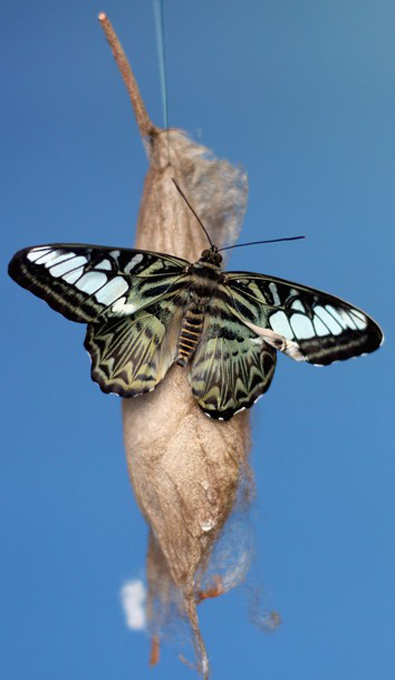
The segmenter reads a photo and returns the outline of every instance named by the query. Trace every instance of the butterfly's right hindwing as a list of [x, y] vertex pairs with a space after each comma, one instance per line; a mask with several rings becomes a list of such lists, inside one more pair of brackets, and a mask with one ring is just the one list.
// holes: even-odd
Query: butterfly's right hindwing
[[131, 314], [151, 304], [171, 290], [175, 291], [181, 284], [178, 280], [182, 274], [187, 262], [176, 257], [143, 251], [98, 246], [65, 244], [53, 244], [27, 248], [18, 252], [12, 259], [9, 266], [9, 274], [19, 284], [47, 302], [51, 307], [70, 320], [88, 323], [95, 320], [103, 313], [119, 315]]
[[192, 364], [189, 377], [193, 393], [201, 408], [210, 416], [217, 419], [227, 420], [240, 410], [250, 407], [269, 387], [274, 373], [276, 362], [276, 351], [236, 318], [233, 315], [229, 305], [217, 298], [211, 301], [206, 313], [202, 336], [192, 360]]

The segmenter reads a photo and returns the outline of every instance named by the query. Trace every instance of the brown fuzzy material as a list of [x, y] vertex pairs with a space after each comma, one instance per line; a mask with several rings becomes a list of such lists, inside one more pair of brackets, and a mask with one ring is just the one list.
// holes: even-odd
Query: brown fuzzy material
[[[175, 605], [179, 613], [188, 617], [193, 631], [199, 669], [205, 678], [209, 678], [209, 665], [196, 614], [196, 601], [204, 599], [201, 589], [202, 575], [208, 565], [213, 548], [234, 505], [240, 481], [247, 469], [247, 455], [249, 447], [249, 419], [246, 410], [225, 423], [211, 419], [201, 411], [193, 397], [187, 375], [189, 369], [173, 365], [163, 381], [152, 393], [133, 399], [124, 399], [122, 404], [125, 447], [130, 478], [141, 510], [150, 527], [150, 540], [147, 564], [147, 577], [149, 589], [147, 612], [156, 645], [170, 608]], [[195, 262], [208, 244], [205, 234], [175, 188], [172, 179], [176, 179], [208, 230], [217, 247], [234, 242], [245, 209], [247, 189], [246, 177], [240, 170], [211, 156], [205, 148], [192, 142], [186, 135], [177, 130], [160, 131], [144, 118], [144, 125], [138, 125], [146, 141], [150, 164], [145, 183], [138, 223], [136, 241], [137, 247], [176, 255]], [[113, 51], [117, 60], [118, 45]]]
[[[177, 596], [173, 586], [182, 593], [178, 603], [179, 609], [188, 615], [194, 633], [200, 669], [207, 678], [208, 663], [197, 620], [195, 602], [200, 583], [200, 575], [208, 563], [215, 542], [234, 505], [241, 476], [245, 468], [249, 441], [248, 412], [240, 413], [227, 422], [219, 422], [209, 418], [201, 411], [192, 395], [186, 369], [173, 365], [162, 383], [152, 393], [136, 399], [123, 401], [124, 439], [130, 476], [139, 505], [151, 529], [147, 572], [149, 587], [149, 613], [154, 627], [160, 634], [160, 623], [155, 617], [162, 619]], [[215, 243], [220, 245], [231, 240], [234, 227], [231, 206], [225, 202], [234, 199], [236, 181], [232, 183], [232, 192], [228, 194], [223, 176], [236, 180], [241, 174], [222, 161], [208, 160], [201, 155], [202, 147], [193, 144], [179, 132], [173, 131], [169, 136], [173, 165], [167, 165], [167, 139], [163, 134], [153, 137], [155, 165], [151, 165], [145, 182], [136, 242], [137, 246], [174, 254], [195, 261], [207, 244], [205, 235], [175, 189], [172, 178], [176, 178], [187, 192], [198, 214], [205, 215], [205, 222]], [[210, 188], [215, 196], [210, 199]]]

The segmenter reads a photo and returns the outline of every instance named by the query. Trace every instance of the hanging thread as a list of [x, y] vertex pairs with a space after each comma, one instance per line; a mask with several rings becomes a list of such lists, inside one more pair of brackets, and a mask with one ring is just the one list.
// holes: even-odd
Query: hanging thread
[[154, 6], [155, 29], [158, 53], [159, 68], [160, 82], [162, 99], [164, 126], [164, 128], [168, 129], [168, 106], [167, 85], [166, 70], [165, 47], [164, 24], [164, 17], [163, 0], [153, 0]]

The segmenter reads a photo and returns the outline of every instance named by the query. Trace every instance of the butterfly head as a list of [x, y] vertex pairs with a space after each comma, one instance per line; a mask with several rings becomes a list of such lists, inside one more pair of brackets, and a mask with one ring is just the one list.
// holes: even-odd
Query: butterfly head
[[201, 262], [208, 263], [220, 266], [222, 260], [222, 256], [218, 251], [217, 247], [213, 245], [210, 249], [205, 249], [202, 253], [200, 259]]

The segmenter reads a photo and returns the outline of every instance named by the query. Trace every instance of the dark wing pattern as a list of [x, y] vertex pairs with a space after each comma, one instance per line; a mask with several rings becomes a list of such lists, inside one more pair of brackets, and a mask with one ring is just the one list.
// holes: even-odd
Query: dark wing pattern
[[[50, 306], [71, 320], [88, 324], [85, 346], [92, 357], [92, 376], [104, 392], [114, 392], [125, 398], [153, 390], [176, 359], [183, 312], [188, 305], [192, 280], [188, 261], [168, 255], [145, 251], [86, 245], [51, 244], [20, 250], [10, 262], [9, 273], [15, 281], [46, 301]], [[322, 365], [373, 351], [382, 343], [383, 335], [378, 325], [362, 311], [331, 295], [284, 280], [246, 272], [227, 272], [214, 291], [205, 313], [203, 331], [192, 359], [189, 376], [193, 393], [202, 409], [210, 416], [226, 420], [239, 410], [250, 407], [256, 399], [268, 389], [274, 373], [277, 349], [297, 360]]]
[[193, 393], [201, 408], [213, 418], [228, 420], [237, 412], [252, 405], [269, 387], [273, 376], [276, 362], [276, 351], [236, 318], [227, 304], [218, 297], [211, 301], [206, 313], [202, 335], [192, 361], [189, 377]]
[[131, 314], [155, 302], [170, 290], [174, 292], [182, 286], [182, 273], [188, 262], [179, 258], [145, 251], [87, 245], [61, 244], [52, 244], [23, 249], [15, 254], [9, 265], [9, 275], [20, 285], [46, 301], [51, 307], [69, 319], [78, 322], [87, 323], [95, 320], [104, 312], [120, 315]]
[[226, 288], [234, 314], [266, 342], [298, 361], [305, 361], [319, 365], [324, 365], [374, 351], [379, 347], [383, 340], [383, 334], [376, 322], [359, 309], [336, 297], [320, 291], [280, 279], [247, 272], [226, 272]]
[[85, 346], [92, 358], [92, 377], [105, 392], [114, 392], [124, 397], [133, 396], [152, 390], [164, 376], [175, 359], [183, 306], [186, 298], [185, 285], [189, 275], [184, 273], [187, 261], [174, 257], [145, 251], [96, 246], [53, 244], [24, 249], [14, 256], [9, 266], [9, 273], [14, 280], [43, 299], [54, 309], [73, 321], [88, 323]]
[[85, 342], [85, 346], [92, 358], [92, 377], [100, 386], [104, 392], [113, 392], [122, 397], [133, 397], [146, 392], [152, 391], [163, 378], [177, 356], [177, 342], [182, 319], [183, 295], [176, 295], [162, 300], [131, 315], [122, 317], [111, 315], [106, 318], [101, 317], [99, 323], [89, 323]]

